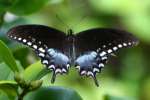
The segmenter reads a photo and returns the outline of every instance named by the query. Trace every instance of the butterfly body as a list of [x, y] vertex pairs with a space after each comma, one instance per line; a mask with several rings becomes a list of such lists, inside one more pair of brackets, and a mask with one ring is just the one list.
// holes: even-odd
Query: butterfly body
[[82, 76], [84, 75], [92, 77], [94, 80], [96, 85], [98, 86], [98, 83], [96, 78], [96, 74], [99, 73], [106, 63], [111, 55], [117, 51], [122, 48], [130, 47], [134, 46], [138, 44], [138, 40], [132, 35], [128, 32], [115, 29], [103, 28], [99, 28], [87, 30], [79, 33], [75, 35], [72, 30], [68, 30], [68, 34], [66, 34], [60, 31], [46, 26], [40, 25], [21, 25], [10, 29], [7, 34], [10, 38], [22, 43], [34, 49], [36, 53], [41, 59], [42, 64], [46, 65], [47, 68], [53, 71], [53, 74], [51, 82], [53, 83], [55, 80], [56, 75], [59, 73], [61, 74], [68, 73], [70, 66], [75, 66], [78, 70], [79, 74]]

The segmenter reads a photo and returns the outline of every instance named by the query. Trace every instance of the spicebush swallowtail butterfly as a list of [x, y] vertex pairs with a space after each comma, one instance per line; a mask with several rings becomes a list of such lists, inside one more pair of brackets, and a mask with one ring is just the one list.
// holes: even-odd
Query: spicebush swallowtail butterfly
[[57, 73], [61, 74], [68, 73], [70, 66], [73, 66], [77, 68], [80, 75], [83, 76], [83, 75], [92, 77], [93, 78], [96, 85], [99, 86], [98, 82], [96, 78], [96, 74], [99, 73], [106, 63], [111, 55], [117, 51], [122, 48], [130, 47], [134, 46], [138, 44], [138, 39], [129, 33], [128, 32], [116, 29], [104, 28], [97, 28], [84, 31], [81, 32], [77, 34], [73, 34], [72, 30], [68, 30], [68, 34], [65, 34], [65, 33], [50, 27], [45, 26], [41, 25], [20, 25], [9, 30], [7, 34], [10, 38], [22, 43], [32, 48], [33, 48], [36, 53], [40, 58], [42, 64], [46, 65], [46, 68], [53, 71], [53, 75], [51, 81], [53, 83], [54, 83]]

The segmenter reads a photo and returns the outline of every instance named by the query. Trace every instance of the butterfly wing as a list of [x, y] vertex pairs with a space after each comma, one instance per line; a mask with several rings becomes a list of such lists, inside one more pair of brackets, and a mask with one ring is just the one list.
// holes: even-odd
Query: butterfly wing
[[69, 58], [65, 55], [63, 53], [63, 46], [65, 45], [64, 42], [66, 38], [66, 37], [65, 33], [62, 32], [52, 28], [46, 26], [40, 25], [21, 25], [16, 27], [15, 27], [11, 29], [7, 32], [7, 35], [12, 39], [17, 40], [17, 41], [22, 43], [34, 49], [37, 54], [41, 59], [41, 62], [47, 66], [47, 68], [50, 68], [54, 72], [52, 80], [53, 83], [55, 79], [55, 75], [58, 73], [66, 73], [68, 70], [68, 66]]
[[[55, 48], [59, 50], [62, 50], [63, 42], [65, 38], [65, 34], [62, 32], [52, 28], [46, 26], [40, 25], [22, 25], [15, 27], [9, 30], [7, 34], [7, 35], [13, 39], [14, 39], [22, 43], [24, 43], [28, 45], [29, 47], [31, 43], [32, 47], [34, 45], [32, 44], [36, 44], [38, 47], [43, 46], [44, 50], [46, 47], [46, 46], [51, 48]], [[32, 48], [36, 49], [36, 47], [34, 47]]]
[[[114, 46], [118, 46], [118, 44], [121, 44], [126, 46], [123, 47], [129, 47], [133, 46], [138, 43], [138, 39], [134, 37], [131, 33], [124, 31], [116, 29], [102, 28], [96, 28], [98, 29], [93, 29], [81, 32], [78, 34], [77, 35], [77, 48], [78, 48], [80, 52], [93, 50], [102, 49], [103, 49], [102, 51], [104, 50], [113, 49]], [[128, 46], [125, 45], [126, 43]]]
[[79, 57], [75, 60], [76, 66], [79, 70], [80, 75], [84, 75], [91, 76], [93, 77], [97, 86], [98, 86], [98, 84], [96, 78], [96, 73], [99, 72], [100, 72], [101, 68], [103, 68], [105, 63], [107, 62], [109, 56], [117, 51], [118, 49], [127, 47], [131, 47], [138, 44], [138, 39], [136, 38], [131, 34], [125, 31], [114, 29], [103, 28], [99, 28], [97, 29], [93, 29], [81, 32], [80, 33], [76, 35], [76, 46], [78, 54]]

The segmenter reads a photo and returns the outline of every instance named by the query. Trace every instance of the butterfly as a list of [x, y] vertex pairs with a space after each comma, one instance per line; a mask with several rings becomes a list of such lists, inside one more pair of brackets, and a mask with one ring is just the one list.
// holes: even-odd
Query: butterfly
[[101, 73], [101, 70], [107, 62], [109, 57], [110, 57], [121, 48], [124, 48], [136, 46], [139, 42], [137, 38], [135, 37], [130, 33], [122, 30], [107, 28], [99, 28], [91, 29], [80, 32], [76, 34], [73, 34], [73, 32], [70, 28], [66, 34], [63, 32], [53, 28], [47, 26], [41, 25], [36, 25], [32, 24], [30, 25], [21, 25], [11, 28], [7, 33], [8, 37], [32, 48], [40, 59], [41, 59], [41, 63], [45, 65], [47, 69], [51, 70], [53, 73], [51, 81], [51, 83], [54, 83], [57, 74], [63, 74], [68, 73], [70, 67], [73, 66], [77, 69], [81, 77], [82, 76], [92, 77], [97, 87], [99, 85], [96, 77], [97, 73]]

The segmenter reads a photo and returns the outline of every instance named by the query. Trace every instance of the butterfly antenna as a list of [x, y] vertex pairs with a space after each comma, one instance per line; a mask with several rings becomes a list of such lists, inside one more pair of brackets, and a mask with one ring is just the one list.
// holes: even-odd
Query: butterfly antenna
[[67, 26], [68, 29], [70, 29], [69, 25], [64, 22], [58, 15], [59, 14], [56, 14], [56, 18], [63, 24], [66, 26]]
[[73, 25], [72, 29], [73, 29], [82, 23], [85, 19], [86, 18], [88, 17], [85, 15], [83, 16], [82, 17], [78, 22]]

